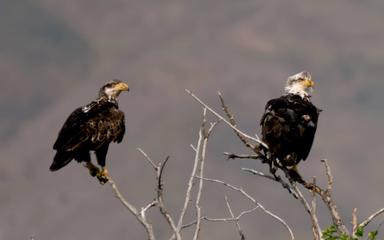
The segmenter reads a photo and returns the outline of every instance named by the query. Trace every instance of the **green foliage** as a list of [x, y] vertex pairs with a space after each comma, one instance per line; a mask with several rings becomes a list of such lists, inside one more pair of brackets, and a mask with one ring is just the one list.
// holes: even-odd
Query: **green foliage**
[[355, 239], [351, 238], [347, 235], [343, 233], [339, 234], [335, 225], [331, 225], [323, 231], [323, 239], [326, 240], [353, 240]]
[[[335, 225], [331, 225], [323, 231], [323, 239], [326, 240], [362, 240], [364, 236], [364, 228], [362, 227], [358, 227], [355, 232], [355, 236], [351, 236], [344, 233], [340, 233], [337, 231], [337, 227]], [[368, 239], [371, 240], [377, 240], [378, 233], [377, 229], [376, 231], [372, 231], [368, 233]]]
[[379, 230], [374, 230], [376, 231], [372, 231], [368, 233], [368, 236], [369, 240], [376, 240], [377, 239], [378, 231]]
[[356, 230], [355, 235], [358, 237], [362, 237], [364, 234], [364, 228], [362, 227], [358, 227]]

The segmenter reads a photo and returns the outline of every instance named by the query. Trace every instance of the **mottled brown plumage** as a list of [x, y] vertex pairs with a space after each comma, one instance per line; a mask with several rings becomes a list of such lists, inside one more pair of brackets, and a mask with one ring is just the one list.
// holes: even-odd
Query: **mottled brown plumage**
[[[106, 157], [109, 145], [112, 142], [121, 143], [125, 132], [124, 114], [118, 107], [117, 98], [121, 91], [129, 91], [128, 84], [118, 80], [114, 80], [104, 85], [100, 90], [98, 99], [82, 107], [78, 108], [70, 114], [59, 133], [58, 137], [52, 148], [57, 151], [50, 169], [52, 171], [56, 171], [65, 166], [74, 159], [80, 162], [85, 162], [90, 171], [91, 175], [106, 175], [107, 173], [105, 166]], [[95, 152], [98, 165], [102, 167], [101, 173], [98, 168], [91, 163], [90, 150]]]

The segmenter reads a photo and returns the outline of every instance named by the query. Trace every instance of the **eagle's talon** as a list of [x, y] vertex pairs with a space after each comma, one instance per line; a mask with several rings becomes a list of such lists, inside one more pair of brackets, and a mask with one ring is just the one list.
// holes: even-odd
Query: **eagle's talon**
[[101, 184], [103, 185], [109, 181], [109, 177], [108, 170], [105, 168], [102, 169], [102, 170], [98, 172], [96, 176], [98, 179], [100, 183]]
[[109, 181], [109, 178], [105, 176], [98, 175], [97, 177], [101, 185], [103, 185]]

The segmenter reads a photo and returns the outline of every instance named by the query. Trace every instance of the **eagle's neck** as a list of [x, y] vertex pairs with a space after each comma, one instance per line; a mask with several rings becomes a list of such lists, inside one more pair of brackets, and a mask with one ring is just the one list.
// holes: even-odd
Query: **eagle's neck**
[[118, 106], [118, 103], [116, 98], [111, 96], [103, 95], [101, 96], [96, 100], [98, 103], [107, 102], [113, 103], [114, 105]]
[[300, 96], [303, 99], [307, 99], [307, 101], [310, 97], [310, 94], [308, 89], [303, 88], [303, 86], [299, 84], [294, 84], [285, 87], [285, 94], [287, 95], [291, 94]]

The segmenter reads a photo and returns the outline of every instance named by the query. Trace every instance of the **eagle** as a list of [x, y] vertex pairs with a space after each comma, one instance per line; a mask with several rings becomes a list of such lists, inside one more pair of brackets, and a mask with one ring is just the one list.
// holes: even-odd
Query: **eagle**
[[311, 103], [311, 95], [314, 86], [314, 82], [309, 72], [304, 71], [289, 77], [286, 84], [284, 93], [281, 97], [269, 100], [265, 107], [265, 111], [261, 119], [260, 123], [262, 131], [262, 140], [268, 147], [268, 151], [270, 154], [270, 164], [288, 170], [289, 177], [294, 181], [303, 182], [302, 177], [298, 174], [296, 166], [299, 162], [306, 160], [310, 152], [314, 139], [317, 127], [319, 114], [321, 110]]
[[[57, 151], [50, 167], [50, 171], [56, 171], [67, 165], [74, 159], [79, 162], [85, 162], [84, 166], [87, 167], [91, 176], [96, 176], [102, 184], [108, 181], [108, 171], [106, 167], [106, 157], [109, 145], [112, 142], [120, 143], [123, 139], [125, 132], [125, 120], [124, 113], [119, 108], [117, 98], [122, 91], [129, 91], [128, 84], [120, 80], [115, 79], [102, 86], [97, 99], [84, 106], [75, 109], [69, 116], [65, 122], [59, 133], [56, 141], [52, 148]], [[91, 162], [90, 151], [94, 151], [96, 156], [97, 162], [101, 170]]]

